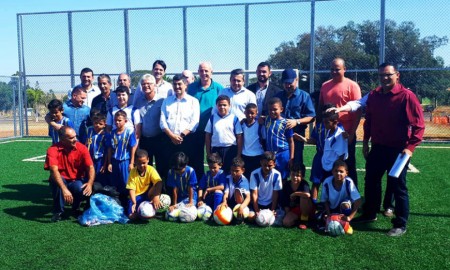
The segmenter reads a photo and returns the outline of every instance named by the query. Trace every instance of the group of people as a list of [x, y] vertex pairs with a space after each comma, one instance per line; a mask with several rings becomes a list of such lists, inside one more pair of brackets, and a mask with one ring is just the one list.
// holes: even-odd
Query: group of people
[[[92, 69], [85, 68], [80, 73], [81, 84], [73, 88], [66, 103], [53, 99], [48, 105], [49, 113], [46, 117], [53, 144], [48, 150], [45, 168], [50, 170], [50, 184], [53, 196], [53, 221], [61, 220], [65, 203], [72, 204], [72, 210], [77, 214], [82, 199], [91, 195], [96, 184], [117, 190], [121, 202], [130, 218], [136, 218], [137, 208], [142, 201], [152, 201], [156, 208], [162, 207], [158, 197], [163, 191], [172, 197], [171, 211], [182, 204], [200, 206], [205, 203], [213, 209], [223, 205], [233, 206], [240, 204], [238, 215], [242, 219], [245, 207], [251, 208], [254, 217], [261, 209], [284, 210], [283, 224], [288, 227], [298, 223], [300, 228], [306, 228], [315, 216], [316, 206], [322, 202], [326, 216], [338, 212], [344, 220], [354, 222], [376, 221], [381, 204], [381, 178], [391, 168], [399, 154], [411, 155], [417, 145], [421, 142], [424, 130], [423, 113], [415, 95], [399, 83], [400, 74], [394, 65], [386, 63], [379, 66], [380, 86], [362, 98], [360, 89], [357, 83], [345, 77], [346, 66], [343, 59], [337, 57], [331, 64], [331, 79], [323, 84], [316, 107], [308, 93], [298, 88], [298, 75], [294, 69], [284, 69], [281, 77], [282, 89], [270, 81], [271, 69], [269, 62], [261, 62], [256, 68], [257, 82], [245, 87], [245, 75], [242, 69], [232, 70], [230, 76], [230, 86], [226, 88], [212, 79], [213, 70], [210, 62], [200, 62], [198, 69], [198, 80], [189, 70], [174, 76], [171, 83], [164, 80], [166, 65], [161, 59], [153, 62], [152, 73], [143, 75], [135, 92], [130, 96], [130, 77], [126, 74], [120, 74], [117, 88], [113, 91], [110, 77], [105, 73], [97, 77], [98, 87], [92, 84], [94, 76]], [[386, 216], [396, 215], [388, 235], [399, 236], [406, 232], [409, 209], [405, 167], [398, 179], [388, 176], [384, 207]], [[365, 198], [362, 216], [354, 218], [361, 203], [358, 185], [355, 154], [356, 132], [360, 119], [362, 106], [366, 108], [364, 127], [363, 154], [366, 159]], [[317, 152], [313, 160], [310, 177], [312, 189], [305, 179], [303, 156], [304, 143], [316, 144]], [[305, 135], [305, 130], [315, 119], [315, 125], [308, 139]], [[205, 151], [209, 170], [205, 173], [204, 165]], [[322, 188], [320, 201], [318, 195], [321, 184]]]

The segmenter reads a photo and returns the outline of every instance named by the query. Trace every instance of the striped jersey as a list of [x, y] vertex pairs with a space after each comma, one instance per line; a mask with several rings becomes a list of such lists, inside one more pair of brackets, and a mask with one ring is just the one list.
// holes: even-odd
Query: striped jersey
[[111, 157], [119, 161], [126, 160], [130, 159], [131, 148], [135, 146], [137, 142], [135, 135], [134, 130], [129, 128], [125, 128], [125, 130], [120, 134], [117, 133], [117, 129], [114, 129], [111, 133], [107, 135], [106, 142], [106, 146], [112, 148], [113, 152]]
[[177, 174], [174, 169], [170, 169], [168, 173], [167, 180], [167, 187], [177, 188], [177, 203], [182, 201], [187, 198], [189, 198], [189, 187], [193, 187], [194, 193], [196, 192], [197, 180], [196, 174], [193, 168], [187, 165], [185, 171], [181, 174]]
[[[59, 138], [58, 131], [54, 129], [50, 124], [48, 134], [52, 139], [52, 144], [55, 144], [59, 142]], [[55, 121], [56, 123], [64, 126], [68, 126], [72, 128], [74, 128], [74, 126], [71, 120], [68, 118], [64, 116], [63, 116], [61, 120], [57, 122]]]
[[273, 119], [269, 117], [265, 120], [265, 125], [263, 131], [263, 137], [266, 142], [266, 150], [278, 153], [287, 150], [289, 150], [289, 146], [288, 139], [293, 137], [293, 129], [286, 129], [287, 121], [285, 118], [277, 119]]
[[99, 134], [100, 133], [95, 132], [94, 126], [93, 128], [92, 126], [87, 128], [86, 134], [86, 138], [81, 138], [81, 142], [85, 144], [88, 149], [92, 159], [95, 160], [101, 159], [104, 155], [105, 151], [105, 134], [104, 132]]

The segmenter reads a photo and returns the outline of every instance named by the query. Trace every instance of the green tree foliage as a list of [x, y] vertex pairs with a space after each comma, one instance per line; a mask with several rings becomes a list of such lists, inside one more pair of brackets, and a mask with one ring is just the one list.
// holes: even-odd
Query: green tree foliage
[[[336, 57], [342, 57], [346, 62], [347, 69], [375, 69], [379, 62], [379, 48], [380, 40], [379, 31], [380, 25], [379, 21], [365, 21], [360, 24], [349, 22], [345, 26], [338, 28], [331, 26], [319, 26], [316, 31], [315, 42], [315, 70], [328, 70], [331, 62]], [[396, 64], [400, 69], [417, 68], [441, 68], [445, 67], [443, 59], [434, 55], [434, 51], [438, 48], [448, 44], [448, 37], [429, 36], [421, 38], [419, 29], [416, 28], [413, 22], [403, 22], [399, 24], [391, 20], [386, 20], [386, 47], [385, 60]], [[447, 93], [446, 89], [450, 87], [450, 71], [406, 71], [401, 71], [401, 80], [404, 85], [411, 88], [421, 97], [426, 97], [444, 102]], [[296, 41], [283, 42], [275, 49], [275, 53], [271, 55], [268, 60], [275, 69], [296, 68], [309, 71], [310, 65], [310, 56], [309, 52], [310, 42], [310, 33], [303, 33], [298, 36]], [[375, 72], [347, 72], [346, 76], [358, 81], [364, 94], [378, 85], [378, 79]], [[319, 90], [322, 83], [330, 78], [329, 72], [315, 74], [315, 91]]]
[[12, 96], [13, 98], [13, 91], [12, 86], [4, 82], [0, 82], [0, 110], [5, 112], [10, 110], [12, 109], [13, 101]]

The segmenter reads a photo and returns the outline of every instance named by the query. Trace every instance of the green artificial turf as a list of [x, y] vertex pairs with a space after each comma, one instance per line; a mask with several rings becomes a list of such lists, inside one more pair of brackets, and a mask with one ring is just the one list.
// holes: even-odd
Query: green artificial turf
[[[261, 228], [252, 225], [222, 226], [198, 221], [188, 224], [173, 223], [155, 219], [126, 225], [116, 224], [82, 228], [73, 217], [58, 223], [50, 223], [52, 202], [47, 181], [48, 173], [43, 170], [43, 162], [26, 162], [22, 159], [44, 155], [49, 142], [36, 142], [30, 140], [0, 144], [1, 161], [0, 168], [0, 269], [122, 269], [126, 268], [163, 269], [375, 269], [450, 269], [450, 262], [448, 258], [450, 227], [450, 181], [447, 175], [450, 149], [418, 148], [411, 162], [421, 173], [408, 173], [408, 185], [410, 197], [410, 220], [407, 233], [400, 238], [391, 238], [384, 235], [391, 227], [390, 220], [380, 214], [376, 223], [354, 225], [354, 234], [335, 238], [310, 229], [303, 231], [295, 228], [289, 229], [273, 227]], [[306, 166], [311, 166], [310, 162], [315, 151], [315, 147], [305, 147]], [[364, 169], [364, 161], [358, 147], [358, 168]], [[364, 172], [359, 171], [360, 190], [363, 190]]]

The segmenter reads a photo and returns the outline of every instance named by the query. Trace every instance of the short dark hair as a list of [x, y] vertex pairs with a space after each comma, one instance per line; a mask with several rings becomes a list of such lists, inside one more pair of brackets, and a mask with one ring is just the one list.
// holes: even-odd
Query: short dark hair
[[266, 67], [267, 66], [269, 70], [271, 70], [271, 66], [268, 62], [262, 61], [264, 62], [260, 62], [257, 67], [257, 68], [262, 67]]
[[222, 164], [222, 159], [218, 153], [213, 153], [207, 156], [207, 163], [208, 165], [217, 164], [221, 166], [222, 166], [223, 162]]
[[172, 80], [173, 82], [177, 81], [181, 81], [186, 85], [188, 85], [187, 79], [181, 74], [177, 74], [173, 76]]
[[280, 104], [280, 106], [283, 106], [281, 99], [277, 97], [273, 97], [271, 98], [270, 98], [268, 102], [268, 106], [271, 106], [275, 104]]
[[58, 109], [59, 111], [63, 111], [63, 105], [62, 101], [61, 101], [57, 99], [54, 99], [52, 100], [48, 103], [47, 108], [50, 110], [54, 109]]
[[126, 120], [127, 118], [127, 113], [123, 110], [119, 110], [115, 113], [114, 118], [121, 116], [125, 118]]
[[126, 86], [118, 86], [115, 91], [116, 95], [118, 93], [125, 93], [129, 96], [130, 95], [130, 91], [128, 87]]
[[72, 90], [71, 95], [73, 96], [79, 94], [81, 92], [83, 92], [87, 93], [87, 91], [80, 85], [75, 86]]
[[292, 173], [296, 173], [300, 172], [301, 176], [304, 177], [305, 175], [305, 170], [306, 172], [305, 166], [304, 164], [298, 163], [294, 163], [293, 166], [290, 167], [290, 172]]
[[107, 79], [109, 84], [111, 84], [111, 80], [109, 75], [107, 74], [103, 74], [105, 73], [101, 74], [97, 77], [98, 82], [100, 79], [106, 78]]
[[276, 161], [276, 156], [274, 152], [270, 151], [266, 151], [261, 155], [260, 160], [261, 161], [265, 161], [263, 160], [270, 161]]
[[229, 97], [225, 95], [221, 95], [217, 97], [216, 102], [216, 106], [220, 101], [225, 100], [229, 103], [227, 104], [231, 104], [231, 101]]
[[326, 111], [327, 109], [335, 107], [335, 105], [331, 104], [326, 104], [322, 106], [322, 113], [321, 115], [322, 119], [328, 119], [330, 121], [337, 121], [339, 117], [339, 114], [334, 112], [335, 111], [331, 112], [332, 111], [328, 112]]
[[135, 154], [135, 159], [144, 158], [148, 158], [149, 156], [148, 157], [148, 152], [144, 149], [138, 149]]
[[378, 69], [380, 69], [384, 68], [388, 66], [392, 66], [396, 72], [397, 70], [398, 72], [398, 67], [392, 63], [388, 62], [385, 62], [381, 64], [378, 66]]
[[157, 60], [153, 63], [152, 68], [153, 69], [154, 69], [156, 65], [161, 65], [163, 68], [165, 72], [166, 68], [166, 63], [162, 60]]
[[257, 109], [257, 105], [253, 103], [250, 103], [246, 105], [245, 110], [253, 109]]
[[101, 121], [106, 121], [106, 115], [105, 115], [101, 113], [98, 113], [92, 116], [90, 116], [92, 122]]
[[80, 78], [82, 74], [85, 73], [91, 72], [94, 77], [94, 73], [93, 70], [87, 67], [86, 67], [82, 69], [80, 73]]
[[187, 155], [183, 152], [177, 152], [172, 156], [171, 161], [171, 168], [175, 170], [177, 170], [185, 168], [189, 162], [189, 159]]
[[235, 69], [231, 71], [230, 76], [230, 80], [233, 76], [240, 75], [244, 75], [244, 70], [240, 68], [239, 69]]
[[345, 168], [348, 172], [348, 167], [345, 161], [341, 159], [337, 159], [333, 164], [333, 170], [338, 167], [342, 167], [341, 166]]
[[236, 167], [245, 168], [245, 163], [243, 159], [239, 157], [236, 157], [232, 159], [231, 166], [229, 167]]

